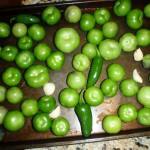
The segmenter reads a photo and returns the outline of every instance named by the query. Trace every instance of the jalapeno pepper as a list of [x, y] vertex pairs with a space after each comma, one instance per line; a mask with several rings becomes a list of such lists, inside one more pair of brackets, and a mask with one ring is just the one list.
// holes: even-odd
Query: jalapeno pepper
[[102, 71], [103, 63], [103, 58], [101, 57], [99, 52], [98, 52], [96, 57], [93, 58], [90, 68], [87, 81], [87, 86], [86, 87], [88, 88], [94, 85], [95, 85], [99, 78]]
[[20, 23], [29, 24], [27, 25], [35, 24], [40, 22], [40, 18], [37, 17], [37, 16], [29, 14], [18, 14], [18, 15], [12, 18], [11, 18], [10, 22], [15, 21]]
[[80, 98], [79, 103], [75, 108], [75, 112], [77, 116], [81, 126], [82, 135], [87, 138], [88, 137], [91, 135], [92, 129], [92, 114], [90, 106], [87, 104], [82, 102], [82, 93], [80, 93]]

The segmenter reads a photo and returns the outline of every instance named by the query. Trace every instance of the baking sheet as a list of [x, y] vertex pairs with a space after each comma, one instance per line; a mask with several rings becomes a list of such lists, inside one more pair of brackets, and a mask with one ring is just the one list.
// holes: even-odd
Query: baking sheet
[[[131, 103], [135, 105], [137, 109], [140, 109], [142, 106], [137, 102], [136, 97], [129, 98], [123, 97], [119, 90], [115, 97], [109, 99], [105, 98], [104, 102], [100, 105], [96, 107], [91, 107], [93, 116], [93, 127], [92, 134], [88, 139], [83, 138], [81, 134], [80, 125], [73, 109], [69, 109], [62, 106], [61, 107], [62, 112], [61, 116], [65, 117], [69, 120], [71, 128], [69, 133], [64, 137], [58, 137], [53, 135], [50, 131], [42, 133], [38, 133], [34, 131], [32, 127], [31, 122], [32, 117], [26, 117], [25, 125], [23, 129], [17, 132], [8, 132], [4, 130], [5, 132], [4, 140], [0, 142], [0, 147], [4, 148], [19, 149], [33, 147], [51, 146], [90, 142], [105, 140], [117, 139], [138, 136], [150, 135], [150, 128], [142, 126], [136, 121], [129, 123], [123, 123], [122, 131], [114, 135], [110, 135], [104, 132], [101, 126], [101, 122], [105, 115], [110, 114], [116, 114], [118, 107], [122, 104], [127, 102]], [[127, 27], [125, 23], [125, 17], [118, 17], [113, 14], [112, 7], [115, 1], [87, 1], [85, 2], [78, 1], [74, 2], [57, 3], [47, 4], [43, 4], [17, 7], [13, 8], [7, 8], [0, 10], [0, 21], [4, 21], [9, 22], [9, 19], [19, 13], [28, 13], [35, 14], [40, 16], [42, 10], [49, 5], [54, 5], [59, 8], [62, 12], [62, 18], [60, 22], [55, 26], [49, 26], [42, 22], [41, 21], [41, 25], [45, 27], [47, 33], [45, 39], [41, 41], [49, 44], [52, 50], [57, 50], [53, 42], [53, 37], [58, 28], [65, 27], [71, 27], [75, 29], [79, 32], [81, 39], [80, 45], [77, 50], [71, 53], [65, 55], [65, 63], [61, 71], [54, 71], [50, 70], [51, 79], [50, 81], [56, 84], [56, 89], [53, 95], [57, 101], [57, 105], [60, 105], [58, 101], [58, 96], [60, 91], [67, 86], [65, 81], [68, 73], [74, 70], [71, 64], [72, 58], [76, 53], [80, 53], [82, 47], [86, 42], [86, 33], [80, 30], [78, 24], [74, 24], [68, 23], [64, 20], [63, 14], [65, 9], [68, 5], [75, 4], [81, 8], [83, 13], [87, 12], [92, 13], [95, 9], [100, 7], [104, 7], [108, 8], [111, 12], [111, 20], [117, 22], [119, 26], [119, 32], [116, 38], [117, 41], [121, 35], [126, 32], [130, 32], [135, 33], [135, 32]], [[122, 64], [125, 68], [126, 72], [126, 79], [127, 77], [131, 78], [133, 70], [137, 69], [144, 81], [142, 84], [139, 84], [140, 87], [147, 85], [150, 85], [148, 79], [149, 70], [144, 69], [141, 63], [134, 61], [133, 56], [134, 51], [129, 53], [122, 51], [121, 55], [118, 59], [110, 61], [105, 61], [102, 73], [100, 78], [96, 86], [99, 86], [102, 80], [106, 79], [106, 69], [109, 64], [114, 63], [118, 63]], [[24, 92], [24, 99], [29, 97], [37, 99], [45, 94], [42, 89], [33, 89], [26, 85], [25, 81], [22, 79], [19, 85]], [[3, 46], [9, 44], [16, 45], [16, 40], [12, 35], [6, 39], [0, 39], [0, 45]], [[0, 59], [0, 76], [5, 68], [9, 66], [16, 66], [13, 62], [7, 63]], [[145, 1], [133, 3], [133, 8], [138, 8], [143, 9], [144, 5], [149, 2], [145, 0]], [[12, 105], [6, 102], [0, 104], [6, 106], [10, 110], [19, 109], [19, 105]], [[150, 20], [144, 17], [144, 22], [143, 27], [150, 29]], [[141, 47], [144, 55], [149, 53], [150, 46], [146, 47]], [[101, 29], [101, 26], [97, 25], [94, 27]], [[34, 42], [34, 46], [40, 42]], [[87, 76], [88, 71], [84, 72]], [[1, 80], [0, 79], [0, 84], [3, 84]], [[37, 64], [41, 62], [36, 61]], [[44, 65], [46, 63], [41, 63]], [[23, 72], [25, 70], [20, 70]]]

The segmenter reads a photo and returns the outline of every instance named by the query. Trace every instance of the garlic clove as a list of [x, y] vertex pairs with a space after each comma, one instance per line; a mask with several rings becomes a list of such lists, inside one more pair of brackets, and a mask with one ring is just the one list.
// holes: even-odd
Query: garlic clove
[[143, 80], [137, 71], [137, 69], [134, 69], [133, 72], [133, 79], [137, 82], [142, 83], [143, 81]]
[[52, 95], [54, 93], [55, 89], [55, 84], [53, 83], [47, 83], [43, 86], [43, 90], [46, 96], [47, 95]]
[[137, 61], [141, 61], [143, 58], [143, 53], [139, 47], [134, 53], [134, 60]]
[[49, 115], [50, 117], [54, 119], [59, 117], [61, 114], [61, 110], [60, 106], [57, 106]]

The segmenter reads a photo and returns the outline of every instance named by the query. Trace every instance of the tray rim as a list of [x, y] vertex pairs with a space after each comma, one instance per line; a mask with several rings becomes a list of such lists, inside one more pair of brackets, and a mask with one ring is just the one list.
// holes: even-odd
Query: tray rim
[[[90, 4], [94, 3], [92, 4], [97, 3], [105, 3], [107, 2], [114, 3], [115, 0], [84, 0], [82, 1], [78, 0], [74, 0], [72, 1], [64, 1], [64, 2], [62, 1], [58, 2], [42, 3], [37, 4], [25, 5], [20, 5], [9, 7], [11, 6], [7, 7], [2, 7], [0, 10], [0, 17], [2, 13], [2, 15], [6, 15], [4, 14], [8, 15], [11, 11], [12, 14], [18, 14], [18, 11], [22, 13], [27, 11], [28, 9], [28, 13], [34, 13], [34, 11], [40, 11], [44, 8], [48, 6], [53, 5], [59, 8], [59, 9], [63, 9], [67, 7], [67, 6], [72, 4], [81, 5], [84, 3], [88, 4], [92, 3]], [[137, 0], [137, 2], [139, 1], [140, 3], [140, 0]], [[149, 0], [144, 0], [147, 1]], [[86, 9], [86, 6], [85, 7]]]
[[[0, 148], [3, 149], [1, 148], [8, 150], [11, 148], [13, 150], [19, 149], [36, 148], [60, 146], [73, 145], [77, 144], [90, 143], [105, 141], [116, 140], [131, 138], [140, 137], [149, 136], [150, 134], [150, 128], [145, 128], [141, 131], [140, 128], [137, 133], [137, 128], [134, 132], [133, 130], [131, 131], [135, 133], [130, 133], [125, 131], [121, 132], [118, 134], [111, 135], [109, 134], [101, 134], [104, 136], [97, 134], [95, 139], [95, 136], [94, 138], [92, 137], [96, 135], [92, 135], [88, 138], [83, 138], [80, 136], [76, 136], [75, 138], [79, 137], [79, 139], [75, 140], [74, 141], [74, 137], [64, 137], [57, 139], [58, 138], [52, 139], [47, 139], [31, 141], [15, 142], [8, 142], [0, 143]], [[146, 129], [148, 130], [145, 130]]]

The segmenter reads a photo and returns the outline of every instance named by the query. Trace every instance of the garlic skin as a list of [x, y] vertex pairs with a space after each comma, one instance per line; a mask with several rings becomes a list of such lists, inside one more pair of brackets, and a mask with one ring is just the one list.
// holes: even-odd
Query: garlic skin
[[141, 61], [143, 58], [143, 53], [139, 47], [134, 53], [134, 60], [137, 61]]
[[53, 94], [55, 90], [55, 84], [53, 83], [47, 83], [43, 86], [43, 90], [45, 94], [45, 95], [49, 95], [49, 96]]
[[60, 106], [58, 106], [48, 115], [53, 119], [58, 118], [61, 114], [61, 110]]
[[137, 71], [137, 69], [134, 69], [133, 72], [133, 78], [136, 82], [141, 83], [143, 82], [143, 80]]

